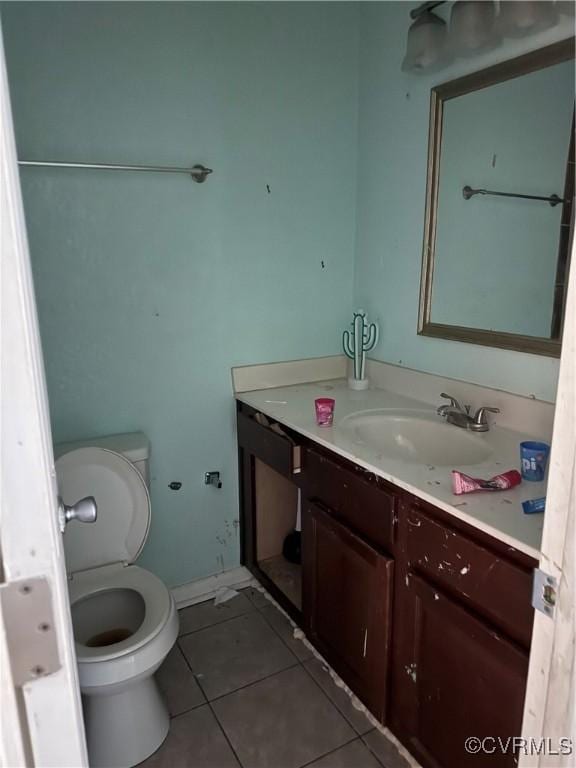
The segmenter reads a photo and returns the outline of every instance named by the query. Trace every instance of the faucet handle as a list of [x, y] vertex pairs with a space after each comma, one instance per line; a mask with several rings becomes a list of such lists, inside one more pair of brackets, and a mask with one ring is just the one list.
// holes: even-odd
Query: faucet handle
[[461, 411], [462, 409], [457, 399], [450, 395], [446, 393], [442, 393], [441, 392], [440, 397], [450, 400], [450, 402], [449, 406], [444, 406], [445, 408], [448, 407], [452, 407], [457, 409]]
[[479, 431], [487, 431], [488, 424], [486, 417], [486, 412], [496, 413], [500, 413], [500, 409], [493, 407], [481, 406], [477, 411], [474, 417], [473, 421], [476, 428], [481, 427], [487, 428]]

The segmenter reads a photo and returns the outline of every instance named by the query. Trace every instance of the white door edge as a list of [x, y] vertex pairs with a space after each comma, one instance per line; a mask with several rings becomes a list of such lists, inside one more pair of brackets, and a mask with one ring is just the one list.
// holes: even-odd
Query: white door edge
[[[575, 241], [573, 237], [571, 252], [571, 268], [569, 277], [553, 434], [540, 564], [541, 569], [558, 581], [555, 612], [552, 618], [536, 610], [533, 632], [523, 722], [522, 737], [529, 741], [527, 747], [522, 746], [519, 753], [519, 768], [538, 768], [576, 765], [575, 686], [576, 669], [575, 662], [575, 554], [576, 476], [576, 264]], [[572, 739], [571, 750], [559, 742], [561, 738]]]
[[1, 558], [0, 588], [16, 580], [42, 577], [47, 580], [51, 594], [53, 629], [57, 638], [60, 668], [52, 674], [40, 676], [16, 689], [9, 666], [14, 669], [14, 655], [8, 645], [4, 612], [0, 610], [0, 648], [3, 667], [1, 696], [3, 729], [1, 733], [0, 754], [6, 766], [27, 765], [60, 768], [79, 768], [88, 764], [86, 750], [62, 543], [57, 522], [57, 496], [51, 434], [43, 364], [18, 171], [3, 45], [0, 28], [0, 119], [1, 221], [1, 436], [2, 466], [0, 478], [1, 520], [0, 554]]

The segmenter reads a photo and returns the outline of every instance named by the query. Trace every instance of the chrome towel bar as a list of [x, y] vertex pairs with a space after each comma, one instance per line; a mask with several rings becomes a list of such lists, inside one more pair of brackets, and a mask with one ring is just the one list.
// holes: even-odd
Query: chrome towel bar
[[465, 200], [468, 200], [475, 195], [485, 195], [505, 197], [527, 199], [545, 201], [553, 207], [566, 201], [555, 194], [548, 196], [542, 196], [528, 195], [516, 193], [510, 193], [494, 191], [483, 189], [474, 189], [467, 185], [462, 188], [462, 193]]
[[192, 168], [157, 166], [131, 165], [54, 161], [35, 161], [19, 160], [18, 165], [25, 167], [47, 167], [71, 169], [105, 170], [114, 171], [129, 171], [188, 174], [196, 183], [203, 183], [213, 170], [200, 164], [195, 164]]

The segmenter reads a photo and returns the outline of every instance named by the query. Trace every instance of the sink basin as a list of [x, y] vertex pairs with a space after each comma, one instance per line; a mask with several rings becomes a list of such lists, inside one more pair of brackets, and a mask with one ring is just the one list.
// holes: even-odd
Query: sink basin
[[363, 445], [378, 452], [382, 457], [406, 462], [439, 466], [461, 466], [481, 463], [491, 456], [492, 450], [484, 438], [443, 422], [435, 415], [427, 411], [418, 412], [376, 409], [354, 413], [343, 418], [338, 425], [339, 430], [357, 445]]

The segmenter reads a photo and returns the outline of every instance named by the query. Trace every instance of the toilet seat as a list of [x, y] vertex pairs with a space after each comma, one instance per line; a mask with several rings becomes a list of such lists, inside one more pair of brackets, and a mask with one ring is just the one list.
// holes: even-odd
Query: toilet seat
[[69, 586], [70, 601], [72, 606], [80, 600], [111, 589], [132, 589], [139, 593], [145, 604], [145, 614], [143, 622], [133, 635], [123, 641], [102, 647], [89, 647], [76, 641], [75, 645], [81, 693], [109, 693], [114, 689], [150, 676], [164, 659], [176, 641], [179, 625], [178, 616], [174, 598], [164, 584], [151, 573], [135, 565], [123, 566], [119, 564], [76, 574]]
[[107, 661], [131, 654], [150, 641], [160, 632], [167, 622], [170, 612], [172, 600], [167, 587], [153, 574], [135, 565], [118, 564], [77, 573], [69, 583], [69, 593], [71, 606], [85, 598], [113, 589], [131, 589], [141, 595], [145, 605], [145, 615], [142, 623], [135, 633], [123, 641], [102, 647], [89, 647], [76, 641], [77, 661], [82, 664]]

